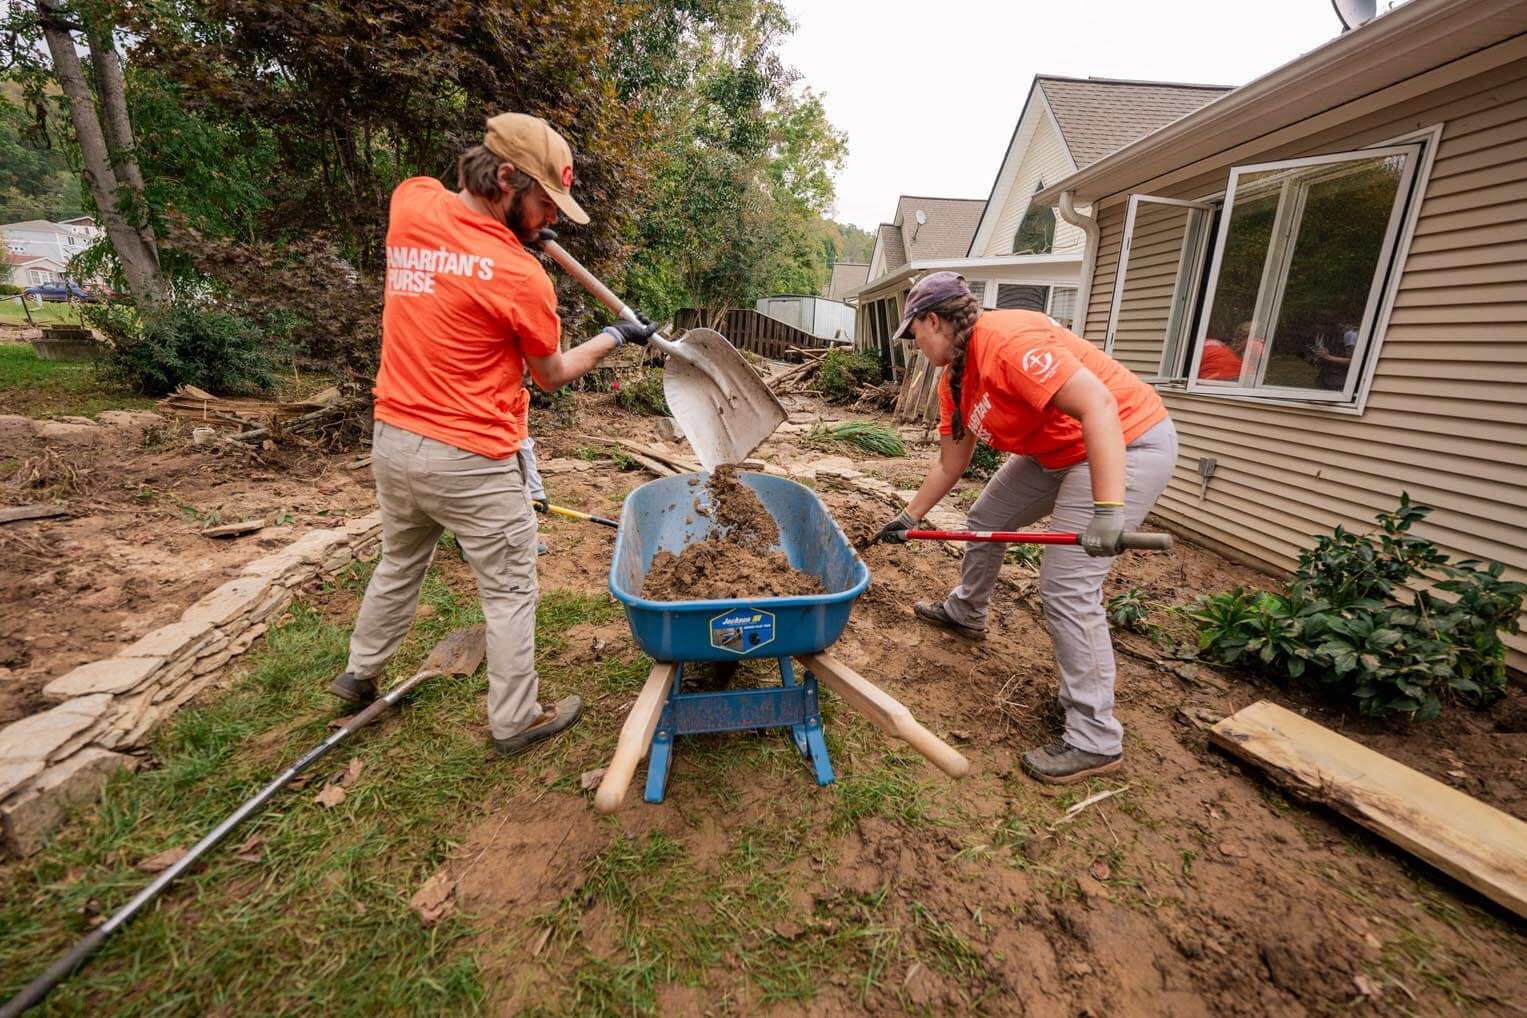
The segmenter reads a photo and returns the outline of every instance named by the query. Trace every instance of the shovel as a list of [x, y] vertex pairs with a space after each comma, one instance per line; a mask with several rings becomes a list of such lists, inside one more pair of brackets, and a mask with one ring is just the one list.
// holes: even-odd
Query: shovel
[[[714, 471], [719, 465], [743, 461], [786, 419], [786, 412], [776, 397], [725, 337], [712, 329], [692, 329], [677, 342], [655, 333], [648, 342], [669, 357], [664, 372], [664, 394], [670, 409], [705, 470]], [[638, 322], [640, 317], [543, 230], [541, 248], [618, 318]]]
[[411, 690], [427, 679], [449, 675], [471, 675], [485, 657], [485, 626], [479, 625], [452, 633], [436, 645], [415, 675], [396, 685], [284, 771], [231, 814], [106, 921], [79, 942], [26, 987], [0, 1007], [0, 1018], [11, 1018], [40, 1003], [50, 991], [82, 965], [112, 933], [122, 926], [245, 820], [272, 798], [279, 790], [335, 746], [397, 704]]

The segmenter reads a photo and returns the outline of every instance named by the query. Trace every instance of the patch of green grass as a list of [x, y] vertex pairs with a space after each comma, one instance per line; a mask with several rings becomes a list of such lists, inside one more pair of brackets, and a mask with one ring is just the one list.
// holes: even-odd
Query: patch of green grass
[[622, 379], [614, 400], [618, 406], [630, 412], [650, 416], [672, 416], [666, 401], [663, 384], [663, 369], [655, 367], [645, 367], [635, 375]]
[[[857, 755], [851, 773], [839, 774], [836, 785], [837, 794], [830, 826], [835, 833], [851, 829], [861, 817], [874, 815], [919, 826], [931, 823], [929, 789], [913, 773], [920, 768], [919, 759], [887, 749], [881, 755], [882, 767], [874, 767], [871, 754]], [[838, 750], [832, 746], [833, 739], [829, 737], [830, 755], [838, 756]]]
[[31, 322], [37, 326], [58, 324], [79, 325], [81, 321], [78, 307], [68, 302], [45, 302], [40, 305], [29, 303], [25, 312], [22, 308], [19, 297], [12, 295], [0, 297], [0, 325], [30, 327], [26, 312], [29, 311]]
[[34, 417], [74, 415], [90, 417], [104, 409], [152, 409], [153, 401], [104, 380], [92, 364], [42, 361], [29, 344], [0, 343], [0, 403], [10, 412], [18, 412]]
[[[408, 898], [449, 857], [490, 791], [506, 784], [506, 772], [487, 755], [480, 731], [484, 676], [426, 682], [401, 713], [353, 737], [312, 768], [312, 784], [283, 792], [103, 947], [87, 968], [56, 990], [48, 1006], [59, 1014], [108, 1008], [117, 1014], [180, 1012], [459, 1013], [478, 1009], [484, 1001], [478, 964], [465, 943], [470, 921], [456, 916], [425, 930], [407, 909]], [[270, 630], [243, 677], [226, 693], [171, 720], [151, 745], [157, 768], [112, 779], [99, 806], [65, 827], [37, 857], [5, 867], [9, 891], [0, 902], [0, 996], [10, 995], [87, 930], [89, 916], [111, 913], [147, 882], [135, 863], [166, 848], [193, 844], [293, 759], [323, 740], [337, 711], [323, 689], [344, 665], [349, 633], [299, 602], [287, 623]], [[432, 572], [421, 596], [437, 613], [418, 622], [389, 668], [390, 679], [410, 674], [439, 637], [482, 618], [474, 597], [457, 594]], [[610, 618], [607, 599], [549, 591], [539, 621], [549, 644], [582, 617]], [[318, 786], [355, 756], [365, 767], [341, 805], [327, 810], [311, 801]], [[236, 846], [257, 835], [259, 862], [239, 860]], [[351, 569], [338, 583], [355, 591], [364, 585], [365, 573]], [[522, 767], [512, 780], [535, 781]]]

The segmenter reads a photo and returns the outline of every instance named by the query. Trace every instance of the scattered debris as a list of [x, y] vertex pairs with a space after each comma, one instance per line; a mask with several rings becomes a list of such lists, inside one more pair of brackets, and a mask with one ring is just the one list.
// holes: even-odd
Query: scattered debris
[[266, 524], [263, 520], [248, 520], [223, 524], [204, 529], [199, 532], [201, 536], [211, 538], [229, 538], [242, 536], [255, 533], [265, 528]]
[[149, 874], [157, 874], [167, 869], [185, 857], [188, 851], [184, 846], [164, 850], [139, 862], [135, 868], [141, 872]]
[[1053, 831], [1072, 820], [1087, 808], [1098, 803], [1129, 790], [1132, 786], [1129, 783], [1117, 788], [1096, 793], [1071, 806], [1056, 822], [1050, 825], [1049, 829]]
[[456, 881], [450, 878], [446, 872], [442, 870], [429, 878], [421, 888], [411, 897], [409, 905], [426, 928], [451, 915], [455, 910], [454, 898], [456, 887]]
[[590, 792], [596, 789], [602, 780], [606, 769], [601, 767], [586, 771], [581, 774], [579, 782], [581, 790], [585, 792]]
[[347, 792], [341, 784], [330, 784], [325, 786], [313, 797], [316, 803], [327, 808], [333, 808], [344, 802], [347, 797]]
[[70, 511], [66, 507], [41, 505], [24, 505], [0, 509], [0, 525], [16, 522], [60, 517], [69, 515]]

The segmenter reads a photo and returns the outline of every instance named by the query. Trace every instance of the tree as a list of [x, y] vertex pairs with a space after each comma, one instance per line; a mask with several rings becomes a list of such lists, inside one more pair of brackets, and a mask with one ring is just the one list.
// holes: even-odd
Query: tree
[[798, 85], [798, 74], [781, 62], [777, 45], [793, 26], [775, 0], [727, 3], [705, 33], [686, 34], [677, 44], [676, 62], [693, 67], [692, 76], [664, 112], [661, 157], [654, 186], [632, 228], [636, 251], [627, 277], [638, 300], [656, 316], [665, 317], [685, 305], [701, 310], [703, 319], [713, 322], [730, 307], [752, 303], [759, 295], [786, 290], [816, 292], [825, 280], [830, 256], [820, 237], [820, 218], [833, 201], [832, 172], [842, 161], [845, 139], [829, 125], [819, 97]]
[[[165, 300], [166, 289], [159, 262], [157, 239], [147, 211], [144, 182], [136, 157], [133, 133], [127, 111], [125, 79], [113, 39], [114, 26], [107, 11], [99, 5], [79, 3], [72, 9], [59, 0], [36, 0], [36, 23], [51, 59], [53, 75], [66, 98], [83, 165], [82, 172], [104, 229], [119, 260], [128, 287], [141, 306], [155, 305]], [[87, 79], [74, 39], [76, 31], [84, 36], [93, 82]]]

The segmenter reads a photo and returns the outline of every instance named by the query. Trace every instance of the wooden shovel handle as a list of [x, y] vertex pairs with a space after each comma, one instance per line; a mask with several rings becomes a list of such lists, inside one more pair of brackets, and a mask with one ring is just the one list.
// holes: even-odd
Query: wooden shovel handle
[[801, 656], [801, 660], [823, 685], [832, 690], [867, 717], [874, 725], [889, 735], [901, 739], [949, 776], [959, 778], [969, 772], [969, 760], [920, 724], [900, 702], [831, 655], [820, 653]]
[[596, 791], [594, 802], [597, 812], [609, 813], [619, 808], [625, 796], [638, 764], [648, 751], [676, 672], [676, 664], [658, 661], [653, 667], [621, 730], [614, 754]]

